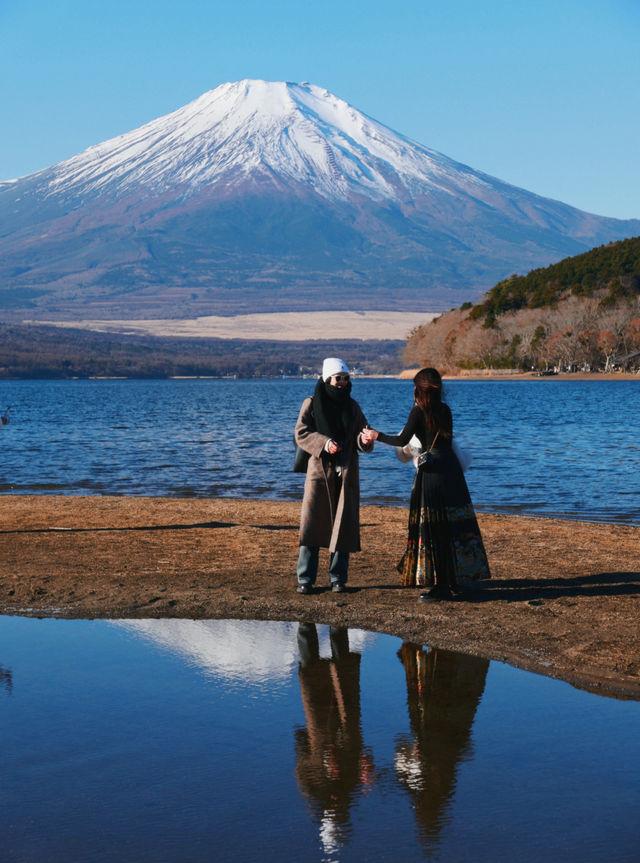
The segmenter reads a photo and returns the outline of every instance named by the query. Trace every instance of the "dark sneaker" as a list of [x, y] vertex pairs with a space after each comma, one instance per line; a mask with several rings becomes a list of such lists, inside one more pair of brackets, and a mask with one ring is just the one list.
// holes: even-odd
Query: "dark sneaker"
[[307, 595], [312, 593], [312, 589], [310, 585], [306, 584], [299, 584], [297, 587], [296, 592], [300, 594], [304, 594]]
[[332, 592], [341, 593], [346, 592], [346, 588], [343, 582], [334, 582], [331, 588]]

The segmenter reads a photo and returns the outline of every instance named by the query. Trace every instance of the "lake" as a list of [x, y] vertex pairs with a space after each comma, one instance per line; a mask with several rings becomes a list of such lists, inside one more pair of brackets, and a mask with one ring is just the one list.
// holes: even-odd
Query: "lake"
[[[491, 863], [637, 861], [638, 778], [640, 702], [606, 698], [498, 663], [367, 632], [292, 622], [179, 620], [73, 621], [0, 617], [0, 727], [3, 743], [1, 859], [17, 863], [108, 863], [196, 863], [213, 860], [342, 863], [385, 860]], [[8, 382], [1, 389], [11, 422], [0, 430], [3, 459], [0, 489], [5, 494], [102, 494], [300, 499], [304, 477], [292, 474], [292, 431], [301, 401], [314, 381], [184, 381], [130, 381]], [[458, 438], [474, 457], [466, 479], [479, 510], [640, 524], [640, 447], [635, 427], [640, 400], [637, 382], [452, 382], [445, 384]], [[381, 446], [361, 460], [364, 502], [406, 505], [413, 469], [398, 462], [392, 448]], [[412, 404], [411, 382], [357, 379], [353, 391], [374, 427], [399, 431]]]
[[17, 863], [172, 863], [282, 861], [361, 863], [365, 861], [454, 861], [458, 863], [571, 863], [636, 863], [640, 790], [638, 781], [640, 702], [606, 698], [496, 662], [413, 644], [390, 636], [302, 623], [167, 620], [69, 621], [0, 617], [0, 705], [2, 758], [0, 859]]
[[[304, 477], [292, 473], [292, 432], [302, 399], [313, 391], [314, 380], [230, 380], [110, 381], [14, 381], [1, 383], [0, 409], [9, 408], [10, 423], [0, 429], [1, 456], [0, 493], [219, 496], [249, 498], [300, 499]], [[453, 411], [456, 438], [474, 457], [466, 478], [477, 510], [640, 524], [640, 437], [636, 431], [640, 407], [640, 381], [472, 381], [456, 380], [445, 383], [445, 397]], [[393, 448], [377, 445], [374, 453], [361, 459], [363, 503], [406, 505], [412, 480], [412, 467], [398, 463]], [[412, 405], [411, 381], [355, 379], [353, 392], [374, 427], [393, 433], [401, 429]]]

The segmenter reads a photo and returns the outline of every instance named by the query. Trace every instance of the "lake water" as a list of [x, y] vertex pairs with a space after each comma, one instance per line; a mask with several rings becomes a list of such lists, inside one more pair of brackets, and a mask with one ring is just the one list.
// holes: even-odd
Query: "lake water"
[[[184, 381], [36, 381], [2, 382], [0, 409], [9, 406], [10, 423], [0, 429], [1, 462], [0, 493], [29, 493], [216, 496], [298, 499], [302, 495], [303, 477], [292, 473], [292, 432], [301, 402], [315, 387], [312, 380], [192, 380]], [[637, 430], [640, 413], [640, 381], [562, 381], [534, 380], [515, 382], [450, 381], [445, 384], [445, 396], [453, 411], [456, 437], [474, 456], [467, 478], [474, 503], [479, 510], [640, 524], [640, 437]], [[373, 426], [393, 433], [402, 427], [412, 404], [412, 382], [392, 380], [355, 380], [353, 393]], [[398, 463], [392, 448], [378, 445], [374, 454], [361, 458], [363, 502], [406, 505], [412, 480], [412, 467]]]
[[2, 746], [0, 860], [23, 863], [147, 863], [239, 861], [454, 861], [458, 863], [556, 863], [636, 863], [638, 856], [640, 702], [605, 698], [498, 663], [403, 642], [390, 636], [306, 624], [240, 621], [60, 621], [0, 617], [0, 714]]

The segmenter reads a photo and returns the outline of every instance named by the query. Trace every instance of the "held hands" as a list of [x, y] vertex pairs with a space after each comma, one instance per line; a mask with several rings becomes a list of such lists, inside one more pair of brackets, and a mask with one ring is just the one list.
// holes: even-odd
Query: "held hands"
[[364, 446], [368, 446], [378, 439], [379, 432], [374, 429], [368, 428], [364, 428], [360, 433], [360, 440]]
[[[378, 437], [378, 433], [376, 430], [369, 428], [364, 428], [360, 433], [360, 441], [362, 446], [369, 447]], [[325, 444], [325, 449], [331, 456], [341, 452], [342, 448], [337, 442], [331, 439]]]

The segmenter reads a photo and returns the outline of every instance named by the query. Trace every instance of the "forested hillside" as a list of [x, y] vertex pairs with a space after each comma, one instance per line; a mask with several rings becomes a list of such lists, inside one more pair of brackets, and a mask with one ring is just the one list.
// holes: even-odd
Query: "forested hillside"
[[330, 355], [344, 356], [351, 366], [360, 368], [366, 374], [396, 374], [401, 366], [402, 340], [307, 341], [302, 342], [161, 338], [106, 334], [47, 326], [32, 326], [0, 324], [0, 379], [102, 377], [155, 378], [206, 376], [271, 377], [285, 375], [315, 374], [319, 372], [324, 357]]
[[526, 276], [514, 275], [498, 284], [476, 305], [466, 304], [417, 329], [410, 335], [405, 352], [405, 365], [436, 365], [452, 371], [458, 368], [509, 368], [532, 369], [563, 368], [608, 369], [614, 364], [624, 365], [633, 361], [628, 356], [640, 350], [640, 236], [600, 247], [546, 268], [534, 270]]

